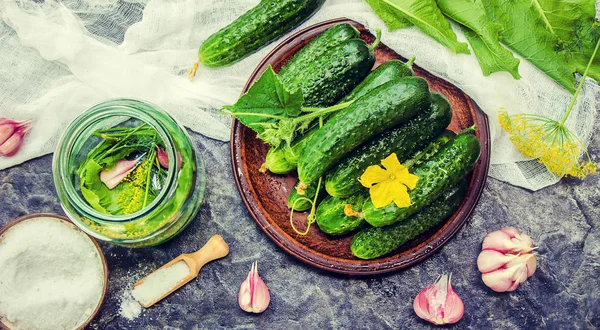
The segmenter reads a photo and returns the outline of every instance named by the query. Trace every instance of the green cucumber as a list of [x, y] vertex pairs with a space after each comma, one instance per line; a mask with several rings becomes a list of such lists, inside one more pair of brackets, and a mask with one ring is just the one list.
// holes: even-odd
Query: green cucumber
[[286, 74], [279, 76], [283, 84], [291, 91], [302, 89], [305, 107], [326, 107], [336, 104], [342, 97], [348, 93], [366, 77], [371, 70], [375, 62], [373, 51], [363, 39], [355, 38], [346, 41], [335, 47], [330, 48], [310, 62], [302, 65], [305, 74], [292, 76]]
[[[447, 130], [440, 136], [433, 141], [425, 148], [417, 153], [410, 159], [406, 161], [405, 166], [410, 170], [412, 170], [412, 166], [426, 162], [439, 150], [457, 134]], [[328, 230], [331, 232], [345, 233], [344, 228], [354, 228], [359, 226], [355, 222], [359, 221], [352, 217], [344, 217], [345, 213], [341, 210], [328, 211], [329, 217], [333, 217], [336, 213], [339, 218], [326, 220], [329, 222]], [[330, 197], [340, 202], [337, 203], [350, 204], [351, 209], [359, 213], [362, 212], [363, 202], [369, 198], [369, 193], [364, 189], [355, 195], [348, 198], [340, 198]], [[327, 207], [320, 203], [321, 212], [326, 212], [325, 209]], [[360, 220], [365, 224], [364, 218], [361, 213]], [[351, 226], [345, 223], [349, 220], [353, 225]], [[332, 206], [338, 204], [331, 202]], [[340, 227], [334, 227], [335, 223]], [[313, 184], [306, 189], [308, 190]], [[355, 197], [360, 195], [362, 197]]]
[[[290, 192], [288, 199], [288, 207], [296, 211], [305, 211], [311, 208], [312, 204], [308, 201], [306, 199], [313, 201], [316, 194], [317, 185], [312, 185], [306, 188], [303, 195], [299, 194], [297, 188], [300, 183], [298, 182]], [[319, 196], [319, 201], [324, 196], [323, 192], [324, 188], [322, 186]]]
[[414, 76], [414, 72], [411, 67], [414, 61], [414, 57], [406, 63], [399, 60], [390, 60], [380, 65], [368, 74], [368, 76], [361, 82], [348, 94], [341, 99], [340, 103], [356, 100], [377, 87], [382, 85], [387, 82], [398, 79], [403, 77]]
[[452, 110], [448, 101], [440, 94], [432, 92], [431, 101], [431, 107], [402, 126], [385, 131], [367, 143], [355, 149], [348, 155], [326, 175], [325, 185], [328, 193], [335, 197], [347, 197], [361, 190], [362, 186], [359, 181], [360, 177], [369, 166], [378, 164], [392, 153], [396, 153], [400, 162], [403, 163], [413, 155], [417, 150], [421, 149], [430, 141], [441, 134], [450, 123], [452, 116]]
[[285, 155], [282, 151], [284, 147], [275, 148], [271, 147], [266, 155], [265, 162], [261, 168], [261, 172], [264, 172], [266, 168], [271, 172], [275, 174], [284, 174], [288, 173], [292, 171], [296, 168], [296, 165], [291, 163], [287, 161]]
[[307, 139], [298, 159], [298, 173], [300, 181], [305, 184], [310, 184], [320, 177], [333, 166], [345, 155], [374, 136], [390, 128], [404, 123], [429, 107], [431, 98], [426, 80], [418, 77], [407, 77], [388, 82], [376, 88], [355, 101], [348, 107], [336, 113], [330, 118]]
[[[361, 217], [348, 215], [345, 212], [346, 205], [357, 206], [363, 205], [366, 195], [358, 194], [345, 199], [340, 199], [329, 196], [322, 201], [319, 205], [316, 214], [316, 222], [319, 227], [324, 233], [337, 236], [349, 233], [361, 227], [365, 222]], [[360, 213], [360, 210], [352, 209], [355, 212]]]
[[[391, 60], [382, 64], [375, 69], [357, 86], [353, 89], [351, 93], [346, 95], [339, 103], [347, 102], [355, 100], [387, 82], [404, 77], [415, 76], [411, 66], [414, 60], [414, 58], [407, 63], [405, 63], [399, 60]], [[301, 137], [290, 147], [286, 146], [282, 152], [285, 156], [288, 163], [296, 165], [298, 160], [298, 156], [300, 153], [309, 137], [316, 130], [316, 126], [306, 134]]]
[[278, 72], [279, 77], [286, 80], [296, 78], [301, 79], [308, 74], [306, 67], [312, 64], [317, 58], [325, 55], [329, 48], [337, 47], [346, 41], [352, 39], [360, 38], [360, 32], [353, 26], [346, 23], [342, 23], [329, 28], [318, 35], [299, 50]]
[[422, 150], [419, 151], [415, 154], [403, 164], [406, 167], [410, 170], [423, 164], [433, 157], [436, 153], [440, 151], [443, 146], [456, 137], [456, 133], [449, 130], [445, 130], [442, 134], [433, 141]]
[[411, 205], [404, 208], [399, 208], [393, 203], [381, 208], [375, 208], [371, 200], [367, 200], [362, 209], [363, 216], [368, 223], [375, 227], [380, 227], [393, 224], [404, 220], [435, 200], [446, 190], [455, 184], [473, 169], [480, 153], [480, 142], [473, 134], [462, 134], [451, 140], [437, 153], [431, 159], [414, 169], [412, 173], [419, 177], [416, 187], [409, 191]]
[[374, 259], [387, 254], [395, 250], [407, 242], [412, 240], [440, 224], [448, 218], [458, 209], [465, 197], [468, 189], [466, 181], [463, 179], [456, 185], [446, 191], [429, 205], [424, 207], [422, 210], [402, 222], [383, 227], [371, 227], [363, 229], [354, 236], [351, 243], [351, 251], [357, 257], [363, 259]]
[[299, 25], [315, 13], [326, 0], [262, 0], [253, 8], [249, 10], [227, 26], [212, 35], [202, 43], [198, 52], [199, 62], [208, 67], [221, 67], [230, 65], [248, 56]]

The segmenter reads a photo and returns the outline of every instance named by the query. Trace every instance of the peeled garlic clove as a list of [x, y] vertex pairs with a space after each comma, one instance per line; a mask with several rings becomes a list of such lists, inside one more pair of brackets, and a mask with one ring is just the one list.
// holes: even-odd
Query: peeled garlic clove
[[112, 189], [116, 187], [127, 175], [135, 169], [139, 161], [139, 158], [135, 160], [122, 160], [118, 161], [115, 167], [111, 169], [107, 170], [102, 170], [100, 174], [100, 178], [102, 182], [106, 185], [108, 189]]
[[239, 305], [245, 312], [260, 313], [265, 311], [269, 305], [270, 301], [270, 294], [266, 285], [257, 273], [257, 261], [252, 266], [252, 267], [245, 281], [241, 285], [238, 298]]
[[451, 324], [458, 322], [464, 314], [464, 305], [461, 299], [453, 290], [449, 276], [445, 273], [440, 279], [420, 292], [416, 297], [413, 306], [415, 313], [421, 318], [436, 325]]

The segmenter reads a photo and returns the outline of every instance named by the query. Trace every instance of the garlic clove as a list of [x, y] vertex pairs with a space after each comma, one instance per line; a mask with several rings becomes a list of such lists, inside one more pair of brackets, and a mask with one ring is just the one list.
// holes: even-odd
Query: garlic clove
[[[163, 168], [168, 169], [169, 167], [169, 160], [168, 155], [166, 151], [159, 147], [157, 152], [157, 156], [159, 163]], [[180, 169], [182, 164], [182, 160], [181, 155], [178, 151], [177, 153], [178, 167]]]
[[413, 306], [415, 313], [421, 318], [436, 325], [451, 324], [458, 322], [464, 316], [464, 305], [461, 299], [452, 288], [451, 281], [448, 275], [444, 273], [437, 281], [420, 292], [416, 297]]
[[526, 281], [528, 277], [532, 276], [536, 268], [536, 258], [534, 254], [524, 254], [526, 255], [515, 256], [512, 260], [508, 262], [501, 268], [482, 274], [482, 279], [485, 285], [497, 292], [507, 292], [516, 290], [520, 284]]
[[480, 272], [485, 273], [501, 268], [516, 257], [516, 256], [508, 254], [509, 255], [493, 250], [483, 250], [480, 254], [477, 259], [477, 265]]
[[4, 144], [5, 140], [6, 141], [13, 135], [17, 128], [13, 125], [5, 124], [0, 124], [0, 145]]
[[126, 176], [136, 168], [138, 164], [141, 157], [134, 160], [122, 160], [118, 161], [116, 165], [111, 169], [101, 171], [100, 176], [101, 181], [105, 184], [108, 189], [112, 189], [116, 187]]
[[23, 121], [19, 122], [4, 118], [0, 118], [0, 156], [7, 157], [13, 156], [15, 154], [19, 151], [24, 141], [24, 137], [31, 128], [28, 124], [32, 121]]
[[534, 248], [532, 239], [527, 235], [522, 235], [516, 228], [511, 227], [489, 233], [484, 239], [482, 249], [485, 250], [491, 249], [506, 253], [506, 252], [517, 253], [526, 253], [531, 252]]
[[238, 298], [239, 305], [245, 312], [261, 313], [266, 310], [270, 303], [270, 294], [266, 285], [258, 274], [257, 267], [257, 261], [252, 266], [252, 267], [245, 281], [241, 285]]
[[0, 156], [6, 157], [10, 157], [16, 154], [20, 149], [23, 143], [25, 134], [29, 131], [29, 127], [24, 128], [20, 128], [16, 130], [13, 134], [0, 145]]

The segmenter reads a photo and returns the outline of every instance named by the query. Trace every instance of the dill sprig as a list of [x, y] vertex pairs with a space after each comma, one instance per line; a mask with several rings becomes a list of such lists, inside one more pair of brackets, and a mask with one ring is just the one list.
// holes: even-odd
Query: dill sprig
[[[562, 119], [558, 121], [541, 115], [531, 114], [524, 114], [510, 115], [502, 108], [499, 113], [499, 121], [502, 128], [509, 133], [511, 142], [526, 156], [537, 159], [552, 172], [561, 177], [569, 176], [581, 178], [597, 172], [598, 164], [594, 162], [580, 138], [568, 129], [565, 123], [572, 111], [583, 84], [600, 45], [599, 39], [578, 86]], [[583, 153], [584, 157], [580, 160]]]

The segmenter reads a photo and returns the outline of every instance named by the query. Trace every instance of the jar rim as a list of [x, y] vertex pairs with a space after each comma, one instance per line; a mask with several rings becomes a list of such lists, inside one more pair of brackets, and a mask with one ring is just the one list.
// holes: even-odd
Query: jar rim
[[[168, 113], [157, 106], [148, 102], [134, 99], [111, 99], [98, 104], [88, 109], [72, 121], [64, 132], [58, 143], [55, 155], [65, 155], [60, 157], [55, 156], [53, 161], [56, 187], [64, 192], [72, 206], [83, 215], [100, 222], [111, 223], [124, 223], [137, 221], [142, 219], [150, 213], [166, 198], [175, 194], [176, 186], [176, 170], [179, 162], [173, 139], [162, 126], [156, 115], [164, 115], [175, 123], [177, 123]], [[70, 161], [77, 152], [76, 147], [78, 141], [82, 138], [88, 139], [91, 135], [90, 131], [94, 131], [93, 125], [100, 121], [114, 116], [122, 116], [142, 121], [156, 131], [163, 142], [168, 156], [169, 166], [165, 183], [159, 194], [150, 204], [131, 214], [123, 215], [117, 215], [107, 214], [96, 210], [86, 201], [82, 197], [75, 188], [71, 171]]]

